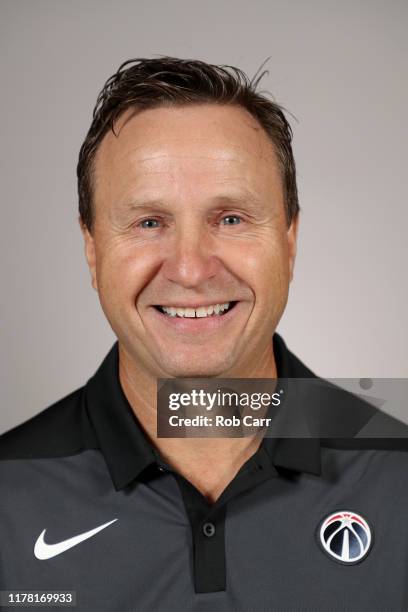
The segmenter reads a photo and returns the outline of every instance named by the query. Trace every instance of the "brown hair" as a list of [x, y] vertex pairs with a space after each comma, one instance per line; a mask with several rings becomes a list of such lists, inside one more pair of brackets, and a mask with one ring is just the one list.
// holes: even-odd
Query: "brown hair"
[[139, 58], [126, 61], [119, 68], [106, 82], [98, 97], [93, 113], [92, 123], [80, 150], [77, 169], [79, 204], [79, 212], [82, 223], [92, 232], [94, 219], [92, 202], [93, 190], [94, 159], [98, 146], [110, 128], [114, 133], [114, 123], [125, 110], [133, 108], [141, 110], [165, 106], [205, 103], [231, 104], [243, 107], [259, 122], [273, 143], [280, 165], [288, 226], [299, 210], [295, 164], [292, 149], [292, 130], [284, 114], [283, 108], [269, 98], [267, 92], [257, 92], [257, 85], [266, 71], [250, 80], [242, 70], [234, 67], [213, 65], [197, 60], [180, 59], [172, 57], [162, 57], [158, 59]]

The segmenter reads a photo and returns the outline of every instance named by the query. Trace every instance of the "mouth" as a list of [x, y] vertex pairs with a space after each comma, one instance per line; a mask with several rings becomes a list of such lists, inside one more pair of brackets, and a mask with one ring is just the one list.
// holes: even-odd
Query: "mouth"
[[167, 333], [173, 338], [181, 341], [196, 342], [200, 344], [210, 342], [210, 336], [213, 340], [213, 333], [216, 337], [220, 334], [236, 333], [244, 323], [247, 312], [245, 301], [227, 301], [214, 303], [206, 302], [189, 302], [151, 305], [148, 310], [147, 320], [152, 327], [152, 333], [157, 334], [163, 339]]
[[236, 306], [237, 301], [230, 301], [228, 302], [223, 302], [207, 305], [184, 307], [174, 305], [154, 305], [154, 308], [159, 312], [166, 316], [176, 318], [188, 318], [192, 319], [197, 318], [205, 319], [210, 318], [216, 318], [224, 316]]

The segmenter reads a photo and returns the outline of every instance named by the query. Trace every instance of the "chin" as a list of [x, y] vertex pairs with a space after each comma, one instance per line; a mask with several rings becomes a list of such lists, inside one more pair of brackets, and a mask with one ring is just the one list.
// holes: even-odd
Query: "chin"
[[180, 360], [169, 364], [168, 362], [162, 365], [163, 370], [171, 377], [180, 378], [207, 378], [219, 376], [222, 377], [223, 373], [229, 369], [227, 362], [220, 363], [218, 359], [217, 362], [211, 363], [207, 360], [200, 359], [195, 362], [192, 360], [188, 361]]

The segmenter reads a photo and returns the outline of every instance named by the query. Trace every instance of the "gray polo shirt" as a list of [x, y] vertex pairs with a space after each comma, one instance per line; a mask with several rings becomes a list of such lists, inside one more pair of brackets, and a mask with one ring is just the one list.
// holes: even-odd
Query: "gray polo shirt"
[[[0, 589], [20, 591], [76, 591], [76, 610], [95, 612], [222, 611], [408, 611], [408, 446], [406, 436], [392, 439], [314, 438], [265, 438], [258, 450], [245, 464], [214, 505], [209, 504], [195, 487], [164, 463], [145, 436], [124, 395], [118, 377], [118, 346], [116, 342], [94, 376], [83, 386], [23, 424], [0, 437]], [[282, 338], [275, 334], [272, 341], [280, 378], [315, 376], [288, 350]], [[359, 428], [370, 410], [363, 402], [352, 411]], [[330, 420], [330, 405], [323, 418]]]

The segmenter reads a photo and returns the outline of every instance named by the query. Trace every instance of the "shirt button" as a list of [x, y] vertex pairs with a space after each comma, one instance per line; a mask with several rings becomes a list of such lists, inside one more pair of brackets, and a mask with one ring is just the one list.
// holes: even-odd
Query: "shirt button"
[[207, 537], [211, 537], [215, 534], [216, 528], [215, 530], [215, 526], [213, 523], [207, 522], [202, 527], [204, 535]]

